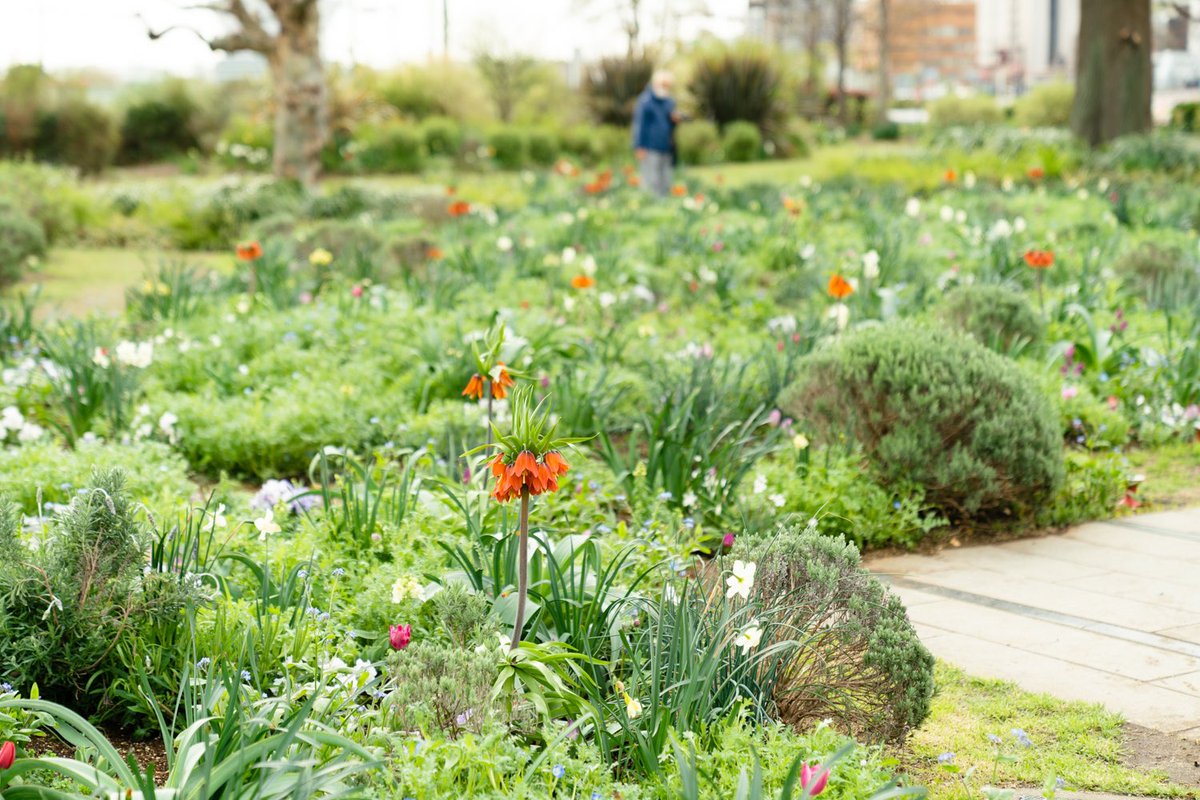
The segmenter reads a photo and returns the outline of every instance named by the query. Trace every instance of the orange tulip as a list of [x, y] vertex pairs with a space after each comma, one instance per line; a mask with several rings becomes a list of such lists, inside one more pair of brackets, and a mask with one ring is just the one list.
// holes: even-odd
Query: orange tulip
[[844, 278], [838, 274], [834, 274], [830, 279], [828, 285], [828, 293], [834, 298], [838, 300], [842, 300], [854, 292], [853, 286]]
[[258, 240], [237, 245], [236, 250], [237, 258], [243, 261], [255, 261], [263, 255], [263, 249]]
[[1054, 255], [1052, 251], [1046, 250], [1035, 250], [1031, 249], [1024, 254], [1024, 259], [1028, 266], [1034, 269], [1046, 269], [1054, 265]]

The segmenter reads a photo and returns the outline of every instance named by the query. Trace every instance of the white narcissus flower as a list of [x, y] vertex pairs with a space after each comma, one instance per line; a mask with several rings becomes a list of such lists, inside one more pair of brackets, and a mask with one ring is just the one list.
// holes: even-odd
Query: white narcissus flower
[[218, 505], [215, 511], [210, 512], [209, 520], [205, 528], [210, 531], [214, 531], [219, 528], [223, 528], [227, 526], [227, 519], [225, 515], [226, 507], [223, 503]]
[[94, 349], [93, 359], [93, 363], [102, 368], [108, 368], [111, 363], [106, 348], [98, 347]]
[[514, 243], [510, 237], [506, 236], [502, 236], [497, 239], [496, 246], [502, 252], [508, 252], [513, 249]]
[[259, 541], [265, 541], [268, 535], [278, 533], [282, 530], [275, 521], [272, 509], [267, 508], [262, 516], [254, 520], [254, 524], [259, 533]]
[[760, 644], [763, 634], [763, 630], [759, 627], [757, 619], [752, 619], [750, 623], [747, 627], [737, 634], [734, 640], [735, 646], [741, 648], [744, 656]]
[[844, 330], [847, 326], [849, 320], [850, 310], [848, 306], [844, 303], [839, 302], [830, 307], [827, 313], [827, 318], [834, 320], [839, 331]]
[[572, 264], [575, 260], [577, 253], [574, 247], [569, 246], [564, 248], [561, 255], [561, 260], [563, 264]]
[[866, 279], [876, 279], [879, 275], [879, 269], [880, 257], [876, 250], [871, 249], [862, 256], [863, 268], [863, 274]]
[[939, 212], [940, 219], [944, 222], [949, 222], [953, 220], [954, 216], [954, 211], [950, 206], [943, 205]]
[[906, 201], [905, 212], [907, 216], [915, 218], [920, 215], [921, 207], [921, 203], [919, 199], [915, 197], [911, 197]]
[[115, 354], [117, 362], [127, 366], [138, 368], [146, 368], [151, 364], [153, 353], [153, 343], [149, 341], [143, 342], [122, 341], [118, 343], [115, 349]]
[[756, 564], [752, 562], [744, 562], [738, 559], [733, 566], [732, 573], [726, 580], [727, 587], [726, 598], [732, 598], [739, 595], [745, 600], [749, 600], [749, 594], [753, 586], [756, 569]]

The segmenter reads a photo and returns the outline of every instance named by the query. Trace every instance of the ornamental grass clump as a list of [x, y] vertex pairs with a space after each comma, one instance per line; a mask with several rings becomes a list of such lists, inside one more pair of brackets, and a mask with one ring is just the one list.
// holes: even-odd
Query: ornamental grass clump
[[1031, 513], [1051, 497], [1064, 478], [1057, 415], [1035, 384], [1015, 363], [964, 336], [939, 328], [909, 322], [863, 330], [805, 358], [798, 366], [800, 377], [785, 393], [780, 406], [825, 443], [837, 443], [844, 437], [861, 444], [869, 465], [885, 487], [918, 484], [924, 488], [925, 501], [957, 522]]

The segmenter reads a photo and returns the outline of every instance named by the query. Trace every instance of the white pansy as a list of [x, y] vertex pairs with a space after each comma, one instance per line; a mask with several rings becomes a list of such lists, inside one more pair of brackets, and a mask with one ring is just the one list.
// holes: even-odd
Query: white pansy
[[738, 595], [745, 600], [749, 600], [749, 594], [753, 586], [757, 565], [753, 562], [744, 562], [738, 559], [734, 564], [730, 575], [726, 580], [727, 587], [726, 598], [732, 598]]

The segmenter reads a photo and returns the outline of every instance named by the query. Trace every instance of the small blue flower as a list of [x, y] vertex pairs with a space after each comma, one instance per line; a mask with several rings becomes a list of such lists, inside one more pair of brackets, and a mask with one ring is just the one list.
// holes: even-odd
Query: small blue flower
[[211, 664], [211, 659], [208, 657], [203, 657], [195, 665], [198, 671], [206, 671]]
[[597, 532], [602, 534], [606, 534], [611, 532], [611, 527], [605, 524], [600, 524], [595, 527]]
[[988, 733], [987, 737], [992, 744], [998, 745], [1002, 744], [1002, 740], [1000, 736], [992, 733]]
[[673, 498], [673, 494], [669, 491], [664, 491], [657, 496], [660, 501], [669, 501]]
[[952, 764], [955, 758], [955, 753], [950, 751], [940, 754], [937, 758], [939, 764]]
[[299, 578], [304, 579], [308, 577], [308, 571], [303, 569], [298, 570], [297, 575]]
[[565, 774], [565, 767], [561, 764], [555, 764], [552, 769], [552, 773], [556, 779], [561, 779]]
[[690, 529], [694, 528], [695, 524], [694, 520], [689, 517], [683, 519], [683, 524], [685, 528]]
[[373, 425], [378, 425], [380, 422], [380, 418], [377, 416], [373, 416], [369, 419], [369, 423]]
[[594, 790], [591, 794], [591, 800], [602, 800], [602, 795], [598, 790]]
[[252, 679], [251, 673], [247, 670], [243, 670], [241, 673], [241, 679], [245, 682], [249, 683]]
[[1072, 421], [1073, 427], [1078, 428], [1082, 428], [1083, 424], [1082, 420], [1078, 417], [1074, 417]]
[[896, 510], [900, 510], [901, 506], [901, 504], [899, 500], [895, 500], [893, 503], [893, 508]]
[[1065, 780], [1061, 777], [1056, 777], [1055, 784], [1057, 789], [1061, 789], [1065, 787]]
[[7, 693], [13, 691], [13, 688], [11, 684], [7, 682], [2, 682], [4, 683], [0, 683], [0, 691]]
[[1022, 747], [1030, 747], [1034, 744], [1027, 733], [1023, 729], [1017, 728], [1011, 729], [1011, 734]]
[[623, 502], [627, 499], [625, 494], [618, 494], [613, 497], [618, 502]]
[[1107, 373], [1102, 371], [1099, 375], [1099, 379], [1102, 383], [1108, 381], [1109, 377]]
[[1085, 436], [1081, 434], [1075, 438], [1077, 443], [1081, 444], [1085, 443], [1086, 439], [1086, 436]]
[[345, 575], [345, 571], [344, 568], [338, 567], [333, 569], [331, 574], [335, 577], [340, 577]]

